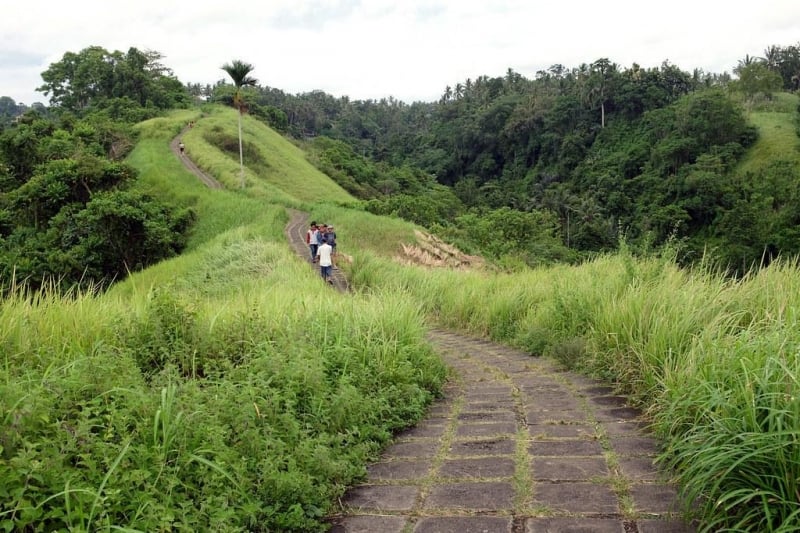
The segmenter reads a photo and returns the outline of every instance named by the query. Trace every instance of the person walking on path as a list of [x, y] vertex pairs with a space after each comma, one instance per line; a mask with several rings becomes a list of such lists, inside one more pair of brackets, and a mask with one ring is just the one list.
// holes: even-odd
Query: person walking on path
[[316, 254], [318, 258], [320, 266], [320, 271], [321, 275], [325, 281], [332, 284], [333, 282], [331, 277], [332, 261], [331, 257], [332, 251], [331, 245], [324, 241], [318, 246]]
[[319, 233], [316, 222], [311, 222], [309, 230], [306, 233], [306, 243], [309, 247], [311, 256], [312, 263], [316, 261], [317, 249], [320, 243], [319, 238]]
[[185, 146], [183, 142], [181, 140], [178, 145], [179, 150], [181, 155], [183, 155], [185, 150]]
[[337, 248], [336, 239], [336, 234], [334, 230], [334, 226], [330, 225], [327, 228], [327, 233], [326, 242], [332, 247], [331, 258], [332, 264], [332, 268], [337, 268], [335, 263], [336, 259], [336, 246]]

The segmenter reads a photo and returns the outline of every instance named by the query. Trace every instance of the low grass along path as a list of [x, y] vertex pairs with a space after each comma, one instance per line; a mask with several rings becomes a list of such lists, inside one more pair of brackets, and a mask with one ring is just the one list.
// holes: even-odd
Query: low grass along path
[[[398, 435], [377, 463], [370, 465], [366, 481], [350, 489], [342, 500], [339, 515], [330, 518], [333, 532], [420, 533], [534, 533], [543, 532], [642, 533], [680, 533], [696, 531], [694, 526], [682, 519], [678, 510], [677, 493], [653, 463], [660, 443], [646, 432], [639, 413], [602, 383], [560, 369], [555, 362], [490, 342], [451, 332], [432, 330], [428, 336], [457, 376], [447, 385], [444, 397], [432, 406], [426, 418], [416, 426]], [[295, 210], [285, 231], [298, 255], [309, 260], [303, 237], [308, 218]]]

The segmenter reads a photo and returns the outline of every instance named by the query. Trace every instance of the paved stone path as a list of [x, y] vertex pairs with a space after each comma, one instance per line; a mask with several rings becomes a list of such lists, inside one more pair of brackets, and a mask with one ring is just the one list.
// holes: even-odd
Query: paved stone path
[[426, 533], [516, 532], [679, 533], [695, 531], [679, 517], [675, 489], [665, 482], [652, 462], [659, 442], [643, 431], [638, 412], [600, 383], [559, 369], [554, 362], [489, 342], [450, 332], [434, 331], [429, 337], [460, 377], [448, 385], [445, 398], [434, 405], [423, 422], [399, 435], [378, 462], [369, 467], [368, 480], [348, 492], [342, 502], [342, 514], [334, 520], [334, 532], [405, 532]]
[[[660, 443], [645, 431], [639, 413], [603, 383], [561, 370], [555, 362], [487, 341], [451, 332], [433, 330], [428, 336], [456, 375], [446, 386], [444, 397], [435, 403], [422, 423], [398, 435], [377, 462], [369, 466], [367, 480], [345, 493], [339, 515], [330, 518], [333, 533], [694, 533], [695, 527], [681, 519], [677, 506], [677, 493], [652, 463]], [[285, 232], [299, 256], [309, 259], [303, 240], [307, 219], [303, 213], [293, 210]], [[342, 272], [336, 288], [347, 290]]]

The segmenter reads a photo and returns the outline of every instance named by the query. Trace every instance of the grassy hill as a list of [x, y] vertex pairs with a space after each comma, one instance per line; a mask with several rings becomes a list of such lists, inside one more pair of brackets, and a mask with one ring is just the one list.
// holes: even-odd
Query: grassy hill
[[[391, 259], [400, 242], [414, 242], [413, 225], [360, 212], [347, 194], [307, 164], [297, 147], [246, 116], [246, 188], [240, 189], [235, 112], [215, 106], [199, 111], [183, 111], [139, 124], [141, 139], [128, 159], [140, 172], [139, 188], [194, 209], [198, 219], [185, 254], [135, 274], [103, 295], [11, 294], [0, 303], [0, 417], [0, 527], [7, 529], [95, 530], [304, 531], [325, 529], [322, 520], [348, 485], [363, 477], [366, 465], [397, 430], [417, 421], [444, 381], [446, 371], [424, 339], [425, 329], [434, 323], [494, 338], [603, 378], [644, 408], [667, 448], [660, 461], [675, 468], [688, 500], [701, 504], [703, 525], [709, 530], [792, 531], [800, 524], [798, 439], [800, 435], [800, 269], [792, 262], [779, 262], [740, 281], [727, 280], [709, 272], [679, 270], [670, 256], [635, 258], [624, 249], [575, 267], [560, 266], [507, 274], [403, 266]], [[286, 206], [308, 210], [317, 219], [335, 223], [343, 246], [354, 258], [347, 271], [357, 292], [345, 296], [329, 290], [285, 242]], [[184, 136], [189, 155], [226, 185], [224, 190], [210, 190], [181, 166], [168, 142], [192, 119], [197, 125]], [[751, 160], [774, 152], [768, 131], [750, 155]], [[773, 132], [781, 141], [785, 124]]]
[[[261, 122], [245, 114], [242, 125], [244, 161], [246, 167], [244, 180], [250, 196], [276, 203], [295, 203], [327, 201], [342, 204], [356, 201], [352, 196], [309, 163], [303, 151]], [[201, 120], [184, 135], [188, 154], [199, 166], [215, 176], [229, 189], [240, 188], [237, 123], [235, 110], [220, 106], [207, 106]]]
[[781, 93], [775, 96], [774, 102], [761, 105], [749, 113], [749, 120], [758, 128], [759, 138], [755, 145], [751, 147], [746, 156], [739, 166], [740, 172], [754, 172], [772, 162], [777, 161], [788, 161], [800, 167], [800, 139], [797, 135], [796, 112], [800, 98], [797, 94]]

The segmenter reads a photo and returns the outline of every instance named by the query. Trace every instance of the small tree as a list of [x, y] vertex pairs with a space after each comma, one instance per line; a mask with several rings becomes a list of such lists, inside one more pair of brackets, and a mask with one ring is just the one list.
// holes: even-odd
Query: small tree
[[249, 76], [250, 72], [254, 69], [253, 65], [244, 62], [240, 60], [234, 60], [230, 63], [224, 64], [221, 68], [231, 77], [236, 89], [234, 96], [233, 103], [239, 112], [238, 127], [238, 132], [240, 163], [240, 173], [241, 187], [244, 188], [245, 184], [243, 166], [242, 134], [242, 115], [245, 107], [241, 89], [245, 86], [255, 86], [258, 80]]
[[748, 100], [752, 101], [757, 94], [761, 93], [770, 101], [774, 93], [780, 91], [783, 83], [780, 74], [769, 69], [765, 63], [761, 62], [755, 62], [745, 65], [740, 65], [733, 71], [740, 77], [735, 87], [742, 92]]

